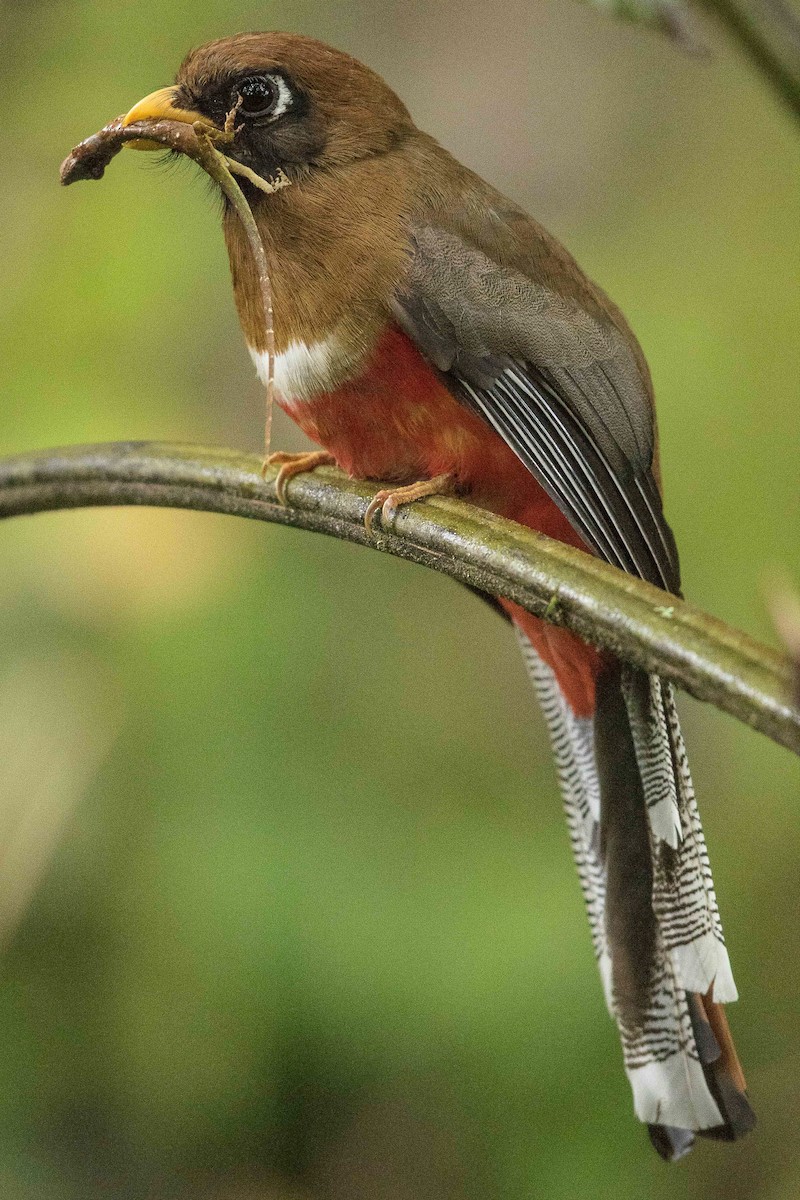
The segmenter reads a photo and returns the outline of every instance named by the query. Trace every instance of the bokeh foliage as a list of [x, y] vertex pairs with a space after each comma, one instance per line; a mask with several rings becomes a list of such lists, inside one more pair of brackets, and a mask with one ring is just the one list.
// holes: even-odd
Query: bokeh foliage
[[[463, 1200], [486, 1196], [791, 1200], [800, 1190], [795, 1132], [800, 1021], [797, 1017], [798, 767], [789, 755], [716, 713], [685, 702], [687, 735], [743, 1003], [731, 1013], [762, 1125], [741, 1147], [703, 1146], [677, 1170], [656, 1161], [632, 1117], [613, 1027], [605, 1014], [543, 734], [511, 638], [483, 604], [429, 574], [325, 540], [206, 515], [122, 510], [21, 519], [0, 529], [0, 786], [2, 790], [4, 981], [0, 994], [0, 1194], [18, 1200], [93, 1200], [94, 1196]], [[550, 225], [628, 312], [653, 365], [659, 400], [666, 495], [692, 600], [762, 637], [770, 637], [760, 593], [775, 568], [800, 569], [798, 369], [800, 152], [792, 121], [723, 42], [701, 62], [650, 36], [566, 3], [324, 5], [299, 1], [250, 9], [222, 0], [172, 7], [33, 1], [3, 9], [3, 323], [1, 451], [80, 441], [151, 437], [259, 447], [262, 402], [235, 323], [215, 205], [189, 168], [166, 174], [143, 156], [123, 155], [100, 186], [58, 190], [57, 165], [70, 145], [169, 77], [188, 46], [240, 28], [283, 27], [314, 33], [370, 61], [404, 96], [421, 125]], [[298, 436], [284, 423], [275, 437], [292, 449]]]

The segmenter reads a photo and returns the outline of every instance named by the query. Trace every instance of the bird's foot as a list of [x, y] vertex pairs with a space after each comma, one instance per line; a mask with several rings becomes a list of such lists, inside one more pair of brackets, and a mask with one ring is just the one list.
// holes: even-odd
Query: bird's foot
[[288, 484], [293, 477], [301, 473], [309, 472], [321, 465], [335, 465], [335, 458], [325, 451], [299, 453], [277, 452], [271, 454], [266, 457], [262, 466], [262, 476], [266, 474], [266, 469], [271, 466], [278, 465], [280, 469], [275, 481], [276, 496], [279, 502], [284, 505], [288, 504], [287, 491]]
[[373, 522], [379, 508], [381, 512], [381, 522], [385, 527], [395, 518], [398, 508], [416, 500], [435, 495], [450, 495], [454, 489], [454, 477], [449, 474], [442, 474], [428, 479], [395, 489], [384, 489], [377, 492], [370, 503], [365, 514], [364, 523], [369, 534], [373, 534]]

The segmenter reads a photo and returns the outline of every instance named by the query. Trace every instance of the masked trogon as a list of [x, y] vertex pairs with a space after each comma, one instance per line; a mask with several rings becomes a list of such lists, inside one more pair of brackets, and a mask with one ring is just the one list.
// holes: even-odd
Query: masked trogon
[[[645, 358], [622, 313], [546, 230], [416, 127], [404, 105], [379, 76], [344, 53], [297, 34], [251, 33], [220, 40], [189, 53], [172, 86], [154, 93], [130, 110], [126, 122], [166, 118], [234, 126], [229, 155], [266, 179], [282, 171], [292, 185], [269, 195], [242, 181], [268, 255], [274, 296], [275, 382], [279, 404], [321, 449], [312, 455], [278, 456], [282, 496], [292, 475], [327, 461], [358, 477], [386, 481], [369, 515], [389, 522], [396, 506], [436, 492], [452, 491], [485, 508], [578, 547], [671, 592], [680, 592], [677, 548], [662, 511], [652, 386]], [[755, 1121], [722, 1006], [736, 995], [671, 686], [587, 645], [570, 632], [543, 623], [508, 601], [500, 601], [516, 630], [548, 723], [607, 1004], [618, 1025], [636, 1112], [662, 1156], [677, 1159], [691, 1147], [695, 1133], [734, 1140]], [[223, 220], [238, 313], [251, 355], [263, 378], [267, 372], [267, 338], [256, 268], [237, 214], [227, 206]]]

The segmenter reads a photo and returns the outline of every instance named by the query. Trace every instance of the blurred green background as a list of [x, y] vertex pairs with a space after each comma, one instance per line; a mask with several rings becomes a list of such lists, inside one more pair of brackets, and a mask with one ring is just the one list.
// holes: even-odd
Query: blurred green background
[[[682, 709], [742, 1002], [731, 1013], [761, 1127], [736, 1148], [705, 1144], [676, 1169], [659, 1162], [633, 1116], [614, 1029], [605, 1012], [541, 721], [507, 630], [479, 601], [434, 575], [330, 540], [211, 515], [112, 509], [20, 519], [0, 528], [0, 931], [5, 947], [0, 1005], [0, 1195], [11, 1200], [183, 1200], [448, 1200], [670, 1197], [793, 1200], [800, 1192], [797, 1128], [800, 1034], [798, 766], [787, 753], [712, 710], [686, 700]], [[263, 400], [236, 325], [215, 204], [191, 167], [165, 172], [144, 156], [122, 155], [101, 185], [58, 189], [58, 164], [71, 145], [170, 77], [189, 46], [246, 28], [283, 28], [312, 33], [364, 58], [404, 96], [419, 124], [550, 226], [628, 313], [652, 364], [659, 398], [668, 512], [682, 550], [687, 594], [720, 617], [771, 640], [762, 597], [776, 568], [800, 574], [799, 361], [800, 145], [797, 128], [716, 29], [706, 29], [712, 55], [690, 58], [657, 36], [613, 23], [567, 0], [414, 4], [202, 1], [177, 6], [30, 0], [2, 7], [2, 453], [83, 441], [165, 438], [259, 449]], [[282, 420], [273, 443], [297, 449], [300, 436]]]

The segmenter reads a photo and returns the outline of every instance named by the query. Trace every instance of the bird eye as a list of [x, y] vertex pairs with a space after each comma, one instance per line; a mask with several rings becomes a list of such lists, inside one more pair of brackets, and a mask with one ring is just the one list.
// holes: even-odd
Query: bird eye
[[280, 95], [280, 90], [276, 82], [270, 76], [252, 76], [244, 79], [235, 86], [232, 95], [233, 104], [241, 100], [238, 111], [241, 115], [251, 117], [263, 116], [272, 112], [275, 107]]

